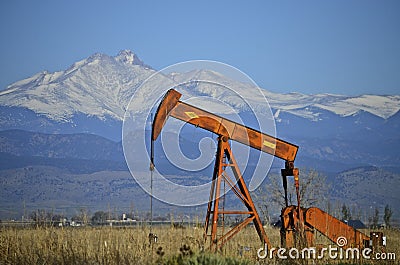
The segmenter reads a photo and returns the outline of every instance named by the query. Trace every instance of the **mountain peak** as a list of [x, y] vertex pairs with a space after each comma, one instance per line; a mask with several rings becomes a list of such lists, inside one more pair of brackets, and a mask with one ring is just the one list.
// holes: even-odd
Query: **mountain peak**
[[63, 122], [72, 122], [75, 116], [82, 114], [91, 117], [96, 117], [102, 120], [110, 118], [121, 121], [125, 111], [124, 109], [134, 92], [133, 87], [135, 87], [153, 73], [152, 68], [148, 67], [140, 60], [136, 54], [128, 50], [124, 50], [119, 52], [117, 56], [111, 56], [101, 53], [95, 53], [86, 58], [76, 62], [64, 71], [55, 72], [51, 73], [43, 71], [29, 78], [22, 80], [10, 85], [5, 91], [0, 91], [0, 106], [17, 107], [25, 108], [31, 110], [35, 113], [45, 116], [51, 120]]
[[121, 50], [114, 58], [118, 61], [122, 63], [133, 65], [137, 65], [144, 66], [144, 64], [142, 60], [134, 53], [132, 51], [128, 50], [124, 49], [126, 50]]
[[[101, 60], [109, 57], [108, 55], [100, 53], [95, 53], [93, 54], [86, 59], [82, 60], [84, 62], [92, 62], [97, 60]], [[78, 61], [77, 63], [79, 63]]]

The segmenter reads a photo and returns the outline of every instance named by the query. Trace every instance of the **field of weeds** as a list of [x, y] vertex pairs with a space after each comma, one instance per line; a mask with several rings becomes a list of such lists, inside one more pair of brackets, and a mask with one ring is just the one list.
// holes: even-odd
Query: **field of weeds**
[[[202, 236], [203, 230], [199, 228], [175, 228], [168, 226], [158, 226], [152, 228], [152, 233], [157, 235], [157, 242], [150, 243], [149, 237], [150, 227], [128, 227], [118, 228], [114, 227], [46, 228], [1, 228], [0, 239], [0, 264], [185, 264], [178, 261], [188, 260], [193, 256], [198, 256], [202, 253], [207, 253], [204, 249], [208, 246], [203, 244]], [[238, 234], [236, 239], [226, 245], [222, 254], [217, 256], [209, 255], [200, 257], [204, 259], [214, 259], [226, 262], [217, 264], [245, 264], [255, 258], [257, 249], [261, 246], [254, 229], [250, 227]], [[279, 231], [275, 231], [276, 236], [278, 237]]]
[[[261, 246], [255, 231], [253, 227], [247, 227], [226, 245], [221, 253], [213, 254], [207, 252], [208, 244], [203, 244], [202, 236], [203, 230], [195, 227], [185, 228], [176, 228], [168, 226], [157, 226], [152, 228], [152, 232], [157, 235], [157, 242], [150, 243], [149, 237], [150, 227], [130, 227], [118, 228], [114, 227], [46, 228], [20, 228], [2, 227], [0, 231], [0, 264], [144, 264], [242, 264], [268, 263], [272, 260], [257, 260], [257, 251]], [[393, 230], [384, 230], [388, 240], [388, 251], [395, 253], [396, 257], [400, 257], [400, 232]], [[279, 229], [268, 228], [266, 232], [274, 246], [279, 246]], [[309, 264], [326, 264], [328, 260], [308, 260]], [[351, 264], [351, 261], [342, 260], [328, 262], [332, 264]], [[374, 261], [373, 264], [397, 264], [396, 261]], [[274, 259], [273, 264], [279, 264], [285, 261]], [[308, 262], [303, 260], [299, 264]], [[360, 265], [360, 261], [356, 262], [352, 262]], [[372, 262], [362, 261], [367, 264]], [[293, 259], [290, 264], [294, 263]]]

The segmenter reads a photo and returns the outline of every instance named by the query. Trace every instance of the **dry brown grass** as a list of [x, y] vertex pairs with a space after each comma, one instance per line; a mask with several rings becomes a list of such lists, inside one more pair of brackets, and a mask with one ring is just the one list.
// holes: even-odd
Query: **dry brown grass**
[[[158, 264], [162, 263], [177, 264], [175, 258], [189, 253], [199, 254], [204, 247], [208, 247], [208, 244], [203, 245], [202, 236], [203, 229], [193, 228], [178, 229], [168, 226], [155, 226], [152, 230], [158, 237], [158, 242], [154, 244], [149, 244], [149, 227], [128, 227], [124, 228], [108, 227], [55, 228], [0, 228], [0, 264]], [[254, 228], [247, 227], [225, 246], [220, 256], [233, 258], [239, 262], [248, 260], [250, 264], [257, 262], [256, 254], [260, 244]], [[400, 231], [385, 230], [389, 245], [387, 250], [396, 253], [396, 257], [400, 257]], [[267, 233], [274, 246], [279, 246], [279, 230], [268, 228]], [[183, 245], [190, 246], [190, 252], [183, 249]], [[220, 264], [233, 264], [221, 262]]]
[[[108, 227], [54, 228], [2, 228], [0, 235], [0, 264], [152, 264], [158, 261], [182, 254], [181, 250], [184, 245], [189, 246], [192, 253], [200, 253], [204, 247], [202, 239], [202, 229], [192, 228], [179, 229], [168, 226], [153, 227], [152, 232], [158, 235], [158, 241], [154, 244], [150, 244], [148, 239], [149, 227], [128, 227], [124, 228]], [[240, 257], [241, 251], [243, 258], [250, 258], [256, 254], [255, 248], [259, 248], [260, 244], [253, 228], [249, 227], [239, 234], [236, 239], [225, 246], [223, 256]], [[159, 254], [161, 247], [163, 254]]]

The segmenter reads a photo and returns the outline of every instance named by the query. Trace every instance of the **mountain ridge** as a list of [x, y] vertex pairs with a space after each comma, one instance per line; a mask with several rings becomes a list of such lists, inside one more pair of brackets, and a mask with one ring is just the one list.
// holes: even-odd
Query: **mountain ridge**
[[[80, 113], [89, 116], [94, 116], [101, 120], [108, 116], [115, 120], [122, 121], [125, 109], [136, 88], [147, 78], [157, 72], [145, 63], [134, 53], [128, 50], [123, 50], [115, 56], [97, 53], [75, 63], [66, 70], [51, 73], [44, 71], [9, 85], [6, 90], [0, 91], [0, 106], [28, 108], [38, 114], [59, 122], [73, 122], [73, 115]], [[321, 94], [309, 95], [298, 93], [289, 93], [285, 94], [275, 93], [263, 89], [262, 90], [273, 109], [291, 113], [310, 120], [318, 121], [318, 112], [313, 112], [308, 109], [314, 107], [330, 111], [341, 116], [355, 115], [361, 110], [369, 112], [384, 119], [388, 119], [400, 110], [400, 95], [361, 95], [356, 97], [352, 96], [329, 94]], [[238, 87], [238, 91], [242, 91], [253, 84], [236, 83], [215, 72], [207, 70], [202, 70], [185, 73], [161, 74], [160, 77], [178, 81], [182, 79], [192, 80], [203, 79], [212, 74], [224, 82]], [[201, 92], [224, 101], [230, 105], [234, 104], [232, 100], [228, 102], [221, 91], [206, 91], [201, 84], [191, 88], [194, 94]]]

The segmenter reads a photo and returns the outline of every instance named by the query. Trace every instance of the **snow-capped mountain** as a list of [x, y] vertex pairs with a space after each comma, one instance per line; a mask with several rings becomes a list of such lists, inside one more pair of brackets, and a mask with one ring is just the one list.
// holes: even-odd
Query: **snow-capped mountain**
[[[89, 116], [93, 116], [103, 120], [107, 118], [122, 120], [128, 102], [138, 86], [147, 78], [156, 71], [146, 65], [131, 51], [124, 50], [114, 57], [102, 54], [96, 54], [73, 64], [68, 70], [51, 73], [45, 71], [23, 80], [11, 84], [6, 90], [0, 91], [0, 106], [15, 107], [21, 107], [31, 110], [52, 120], [63, 122], [69, 122], [74, 115], [79, 113]], [[266, 98], [273, 109], [276, 110], [275, 117], [279, 122], [280, 113], [285, 112], [315, 121], [320, 119], [318, 109], [325, 110], [341, 116], [356, 115], [359, 111], [364, 111], [385, 119], [389, 118], [400, 110], [400, 95], [386, 96], [372, 95], [350, 96], [326, 94], [308, 95], [297, 93], [280, 94], [263, 90]], [[219, 80], [223, 84], [233, 87], [244, 92], [251, 84], [240, 83], [215, 72], [207, 70], [199, 70], [186, 73], [174, 73], [164, 77], [174, 80], [177, 84], [182, 80]], [[235, 97], [227, 97], [223, 87], [219, 91], [214, 88], [210, 90], [206, 84], [200, 83], [196, 86], [192, 86], [187, 96], [200, 95], [207, 95], [213, 97], [237, 108], [243, 107], [236, 105]], [[255, 102], [263, 100], [254, 98]]]
[[[13, 83], [6, 89], [0, 92], [0, 129], [25, 129], [47, 133], [60, 132], [66, 133], [77, 132], [88, 132], [101, 135], [116, 140], [122, 136], [120, 130], [126, 107], [131, 97], [144, 80], [157, 72], [142, 62], [132, 51], [124, 50], [114, 57], [103, 54], [96, 54], [75, 63], [64, 71], [50, 73], [45, 71], [23, 80]], [[394, 116], [400, 110], [400, 95], [370, 95], [352, 96], [325, 94], [309, 95], [297, 93], [280, 94], [261, 89], [272, 108], [273, 114], [278, 126], [284, 126], [311, 122], [328, 123], [339, 128], [344, 126], [337, 124], [341, 120], [352, 121], [345, 128], [355, 125], [364, 115], [369, 114], [373, 119], [383, 122]], [[212, 70], [200, 69], [187, 72], [177, 72], [157, 75], [157, 84], [173, 83], [178, 85], [182, 80], [214, 80], [223, 85], [218, 87], [210, 85], [206, 82], [195, 82], [179, 87], [184, 97], [207, 96], [224, 103], [239, 113], [246, 111], [247, 107], [237, 95], [228, 91], [224, 87], [232, 87], [244, 95], [253, 88], [255, 84], [241, 83]], [[246, 95], [262, 112], [265, 105], [261, 105], [264, 99], [250, 95]], [[214, 112], [222, 111], [219, 105], [212, 101], [206, 102], [207, 106], [199, 106]], [[139, 113], [147, 102], [144, 98], [140, 104], [132, 107]], [[363, 127], [374, 127], [364, 122]], [[333, 118], [337, 120], [332, 124]]]
[[[263, 89], [264, 94], [270, 105], [276, 111], [275, 117], [279, 122], [279, 113], [285, 112], [308, 119], [315, 121], [320, 120], [318, 109], [325, 110], [344, 117], [354, 115], [362, 111], [368, 112], [381, 118], [386, 119], [392, 116], [400, 110], [400, 95], [385, 96], [379, 95], [372, 95], [350, 96], [331, 94], [325, 94], [307, 95], [299, 93], [290, 93], [284, 94], [271, 92], [267, 90]], [[212, 71], [202, 70], [185, 73], [176, 73], [171, 77], [178, 82], [181, 80], [220, 80], [220, 82], [228, 87], [234, 87], [240, 91], [244, 91], [253, 85], [230, 80], [220, 74]], [[200, 84], [192, 90], [202, 94], [206, 94], [231, 105], [235, 105], [235, 101], [233, 97], [227, 98], [224, 93], [225, 89], [221, 87], [221, 91], [217, 91], [214, 86], [212, 90], [205, 84]], [[264, 100], [262, 99], [252, 98], [255, 102]], [[241, 107], [236, 105], [236, 108]]]
[[155, 71], [146, 65], [132, 52], [124, 50], [114, 57], [102, 54], [95, 54], [87, 58], [75, 63], [65, 71], [50, 73], [46, 71], [37, 74], [31, 77], [12, 84], [5, 90], [0, 92], [0, 105], [10, 107], [22, 107], [34, 111], [35, 113], [43, 115], [52, 120], [60, 122], [70, 122], [72, 117], [79, 113], [89, 116], [94, 116], [102, 120], [108, 118], [121, 120], [124, 114], [124, 107], [126, 106], [136, 87]]

